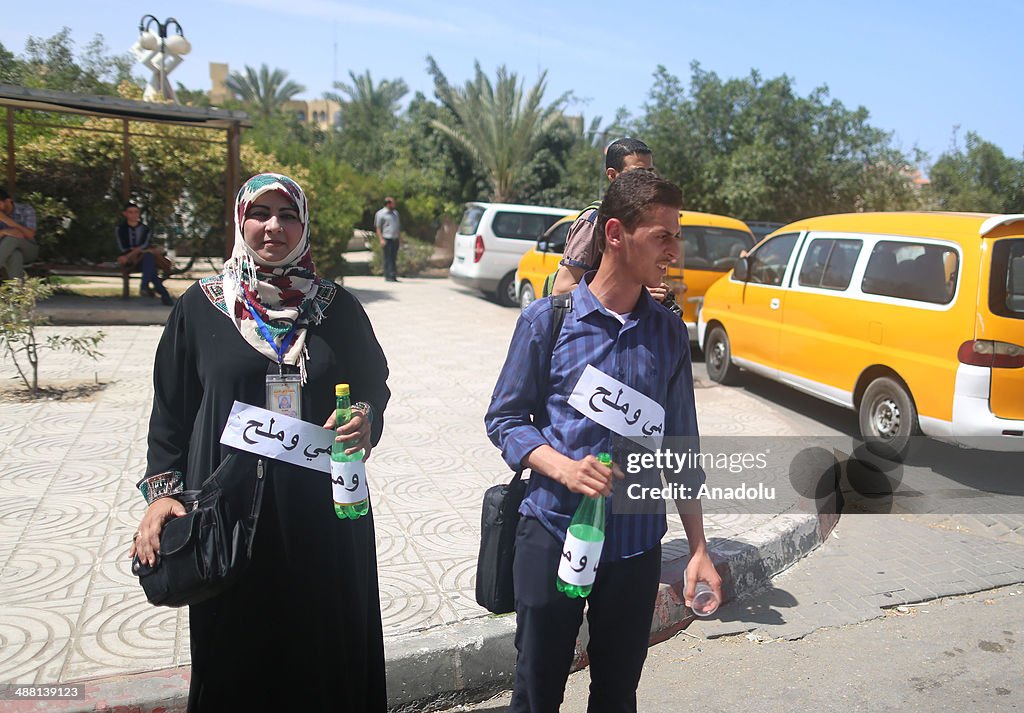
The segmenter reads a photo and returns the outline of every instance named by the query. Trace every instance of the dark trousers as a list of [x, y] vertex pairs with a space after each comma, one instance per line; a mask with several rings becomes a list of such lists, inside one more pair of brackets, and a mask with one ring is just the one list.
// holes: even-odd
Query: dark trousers
[[139, 268], [141, 273], [139, 293], [145, 295], [150, 288], [165, 299], [169, 299], [169, 294], [163, 284], [157, 273], [156, 256], [152, 253], [147, 251], [142, 253], [140, 259], [136, 264]]
[[555, 581], [562, 543], [533, 518], [523, 518], [518, 525], [514, 565], [514, 580], [517, 618], [516, 645], [518, 656], [510, 713], [557, 713], [562, 700], [586, 601], [590, 638], [587, 648], [591, 679], [588, 713], [621, 712], [635, 713], [637, 688], [647, 653], [650, 629], [660, 577], [661, 545], [641, 555], [613, 562], [601, 562], [591, 595], [586, 599], [570, 599], [556, 590]]
[[399, 243], [399, 239], [385, 239], [382, 251], [383, 263], [383, 270], [385, 279], [392, 280], [397, 278], [397, 268], [396, 266]]

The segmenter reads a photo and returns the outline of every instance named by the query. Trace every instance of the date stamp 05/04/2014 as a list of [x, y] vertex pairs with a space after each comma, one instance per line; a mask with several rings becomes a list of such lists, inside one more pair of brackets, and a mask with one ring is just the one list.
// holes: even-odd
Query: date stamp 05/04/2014
[[85, 687], [80, 684], [0, 684], [0, 701], [35, 700], [84, 700]]

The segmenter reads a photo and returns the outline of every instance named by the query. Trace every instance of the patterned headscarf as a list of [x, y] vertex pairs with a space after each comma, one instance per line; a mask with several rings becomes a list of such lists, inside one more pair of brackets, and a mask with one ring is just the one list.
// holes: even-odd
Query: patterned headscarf
[[[317, 278], [310, 248], [307, 198], [301, 188], [291, 179], [281, 174], [263, 173], [252, 177], [240, 189], [235, 202], [235, 240], [231, 258], [225, 262], [222, 273], [223, 309], [246, 341], [258, 351], [276, 363], [279, 357], [252, 316], [254, 310], [264, 322], [279, 349], [294, 326], [295, 334], [284, 358], [284, 363], [299, 366], [303, 384], [306, 380], [306, 325], [319, 324], [323, 317], [322, 302], [316, 298], [322, 282]], [[275, 191], [285, 196], [295, 207], [302, 225], [302, 236], [295, 248], [281, 261], [267, 262], [245, 243], [243, 229], [247, 212], [254, 201], [268, 191]]]

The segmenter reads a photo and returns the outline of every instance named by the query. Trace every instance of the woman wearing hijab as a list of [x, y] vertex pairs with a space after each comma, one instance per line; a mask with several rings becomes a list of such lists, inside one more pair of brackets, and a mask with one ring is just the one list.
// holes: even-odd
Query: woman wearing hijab
[[[291, 374], [301, 385], [301, 419], [334, 428], [335, 383], [350, 383], [354, 418], [337, 432], [351, 452], [371, 449], [380, 439], [388, 396], [386, 361], [362, 306], [347, 290], [317, 276], [310, 252], [307, 202], [301, 188], [287, 176], [265, 173], [249, 179], [236, 197], [234, 250], [220, 275], [202, 280], [188, 289], [173, 309], [156, 353], [147, 471], [139, 486], [150, 503], [131, 548], [143, 562], [154, 563], [162, 524], [186, 511], [173, 496], [185, 489], [198, 489], [230, 450], [218, 442], [234, 400], [263, 407], [268, 375]], [[384, 661], [372, 513], [355, 520], [340, 520], [335, 513], [329, 477], [279, 461], [271, 461], [251, 561], [235, 586], [214, 599], [190, 607], [191, 665], [190, 712], [238, 710], [386, 711]]]

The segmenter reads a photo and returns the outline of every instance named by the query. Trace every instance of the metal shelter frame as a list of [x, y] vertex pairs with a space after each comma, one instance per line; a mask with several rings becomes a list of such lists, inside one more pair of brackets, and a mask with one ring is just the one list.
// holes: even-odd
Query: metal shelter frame
[[[225, 257], [229, 256], [234, 242], [234, 221], [233, 210], [235, 194], [240, 182], [240, 149], [241, 129], [253, 126], [245, 112], [220, 109], [187, 107], [179, 105], [139, 101], [107, 96], [81, 94], [0, 84], [0, 107], [6, 108], [6, 178], [9, 191], [15, 192], [17, 174], [14, 129], [16, 124], [50, 127], [99, 133], [119, 133], [122, 137], [122, 201], [127, 202], [132, 194], [130, 137], [135, 136], [155, 136], [131, 131], [130, 122], [177, 125], [225, 132], [225, 139], [221, 141], [182, 137], [178, 140], [226, 145], [225, 195]], [[16, 114], [23, 111], [66, 113], [98, 118], [121, 120], [121, 130], [69, 126], [17, 118]]]

